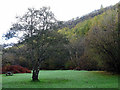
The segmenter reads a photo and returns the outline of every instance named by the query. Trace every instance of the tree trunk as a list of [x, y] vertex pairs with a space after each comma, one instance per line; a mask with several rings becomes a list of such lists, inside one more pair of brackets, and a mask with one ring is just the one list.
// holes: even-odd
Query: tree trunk
[[39, 71], [39, 67], [38, 62], [36, 66], [35, 65], [33, 69], [32, 80], [34, 81], [38, 81], [39, 79], [38, 80]]
[[38, 81], [39, 80], [38, 77], [39, 71], [37, 70], [33, 70], [33, 74], [32, 79], [34, 81]]

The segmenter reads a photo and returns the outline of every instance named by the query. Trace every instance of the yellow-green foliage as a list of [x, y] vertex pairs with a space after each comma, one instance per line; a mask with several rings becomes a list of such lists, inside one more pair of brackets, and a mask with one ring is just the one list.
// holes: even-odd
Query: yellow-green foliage
[[[67, 27], [63, 28], [59, 30], [58, 31], [58, 32], [67, 36], [67, 37], [70, 41], [73, 40], [74, 40], [81, 37], [85, 36], [85, 35], [89, 33], [87, 32], [93, 30], [93, 27], [98, 26], [99, 27], [103, 26], [104, 23], [105, 24], [104, 22], [104, 21], [108, 20], [108, 22], [111, 22], [109, 20], [112, 20], [107, 18], [113, 18], [109, 16], [114, 16], [112, 17], [116, 16], [116, 10], [109, 10], [105, 12], [99, 15], [95, 16], [95, 17], [84, 21], [79, 23], [74, 27], [70, 29]], [[101, 28], [106, 28], [106, 26], [104, 25], [105, 26]], [[117, 17], [116, 18], [117, 20]]]

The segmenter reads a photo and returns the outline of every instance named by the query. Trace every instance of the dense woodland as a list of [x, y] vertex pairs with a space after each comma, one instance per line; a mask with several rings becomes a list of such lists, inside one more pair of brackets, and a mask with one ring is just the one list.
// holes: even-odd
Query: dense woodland
[[[119, 73], [120, 71], [120, 56], [119, 58], [120, 53], [120, 49], [119, 45], [120, 41], [120, 29], [119, 31], [120, 22], [118, 18], [119, 11], [118, 4], [116, 4], [116, 5], [104, 8], [102, 7], [98, 10], [96, 10], [80, 18], [78, 17], [75, 19], [70, 20], [66, 22], [62, 21], [57, 21], [49, 11], [50, 15], [50, 17], [56, 22], [50, 21], [53, 23], [43, 22], [48, 25], [47, 26], [41, 27], [41, 31], [37, 30], [38, 23], [30, 24], [28, 23], [30, 22], [25, 22], [25, 18], [27, 21], [28, 14], [24, 15], [20, 20], [24, 21], [26, 25], [25, 30], [29, 25], [31, 29], [35, 27], [37, 29], [34, 29], [35, 33], [27, 35], [23, 37], [20, 37], [20, 40], [18, 44], [13, 44], [12, 47], [6, 48], [3, 49], [3, 59], [2, 64], [3, 66], [8, 65], [20, 65], [24, 67], [26, 67], [32, 70], [34, 68], [34, 69], [39, 67], [40, 70], [44, 69], [45, 70], [65, 70], [69, 69], [80, 70], [102, 70], [114, 72]], [[10, 29], [11, 32], [8, 32], [5, 37], [8, 39], [14, 36], [15, 34], [14, 30], [16, 33], [18, 29], [23, 30], [22, 26], [20, 26], [21, 22], [18, 23], [13, 25]], [[33, 12], [38, 10], [32, 9], [27, 10], [32, 13]], [[41, 10], [48, 12], [47, 9], [49, 9], [45, 7]], [[35, 63], [36, 59], [39, 63]], [[4, 45], [5, 48], [8, 45]], [[32, 26], [30, 25], [34, 25], [34, 27]], [[33, 67], [33, 66], [37, 66], [37, 67]], [[42, 19], [43, 20], [47, 18]], [[46, 27], [49, 26], [48, 28]]]

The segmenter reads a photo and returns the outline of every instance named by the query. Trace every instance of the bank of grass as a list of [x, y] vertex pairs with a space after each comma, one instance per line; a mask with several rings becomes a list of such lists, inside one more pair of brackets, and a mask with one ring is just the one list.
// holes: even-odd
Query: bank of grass
[[12, 76], [8, 76], [2, 75], [2, 87], [5, 88], [118, 88], [118, 75], [114, 75], [110, 74], [100, 71], [82, 71], [66, 70], [54, 70], [56, 71], [50, 70], [52, 71], [40, 71], [39, 78], [40, 81], [38, 82], [34, 82], [31, 80], [32, 74], [15, 74]]

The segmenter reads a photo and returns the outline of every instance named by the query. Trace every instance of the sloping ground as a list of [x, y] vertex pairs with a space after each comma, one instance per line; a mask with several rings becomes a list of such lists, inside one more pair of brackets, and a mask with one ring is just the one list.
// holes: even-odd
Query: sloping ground
[[2, 77], [3, 83], [2, 82], [3, 88], [118, 88], [118, 76], [120, 75], [114, 75], [107, 73], [105, 73], [97, 71], [82, 71], [66, 70], [56, 70], [54, 71], [40, 71], [39, 78], [40, 81], [38, 82], [32, 82], [31, 80], [32, 74], [16, 74], [12, 76], [5, 76], [3, 73]]

